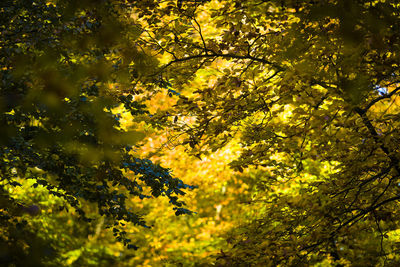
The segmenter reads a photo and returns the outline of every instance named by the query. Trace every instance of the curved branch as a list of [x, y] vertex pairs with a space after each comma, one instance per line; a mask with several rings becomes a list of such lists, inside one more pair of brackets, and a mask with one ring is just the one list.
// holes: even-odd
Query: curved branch
[[211, 58], [215, 57], [234, 59], [251, 60], [265, 64], [272, 66], [278, 70], [282, 71], [286, 69], [277, 64], [263, 58], [258, 58], [253, 56], [247, 55], [245, 56], [228, 53], [227, 54], [219, 53], [215, 53], [213, 50], [213, 53], [209, 54], [201, 54], [183, 57], [184, 58], [178, 58], [171, 61], [162, 67], [162, 69], [164, 69], [175, 63], [187, 61], [194, 59], [205, 58]]
[[400, 90], [400, 87], [397, 87], [397, 88], [388, 94], [386, 94], [377, 98], [373, 100], [363, 109], [361, 109], [362, 114], [363, 113], [366, 113], [373, 105], [382, 100], [388, 98], [390, 98]]

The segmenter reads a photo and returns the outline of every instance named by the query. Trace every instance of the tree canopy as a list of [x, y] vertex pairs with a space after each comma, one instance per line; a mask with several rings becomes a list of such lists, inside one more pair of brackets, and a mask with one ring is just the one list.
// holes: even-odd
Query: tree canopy
[[[22, 185], [21, 180], [32, 179], [34, 188], [40, 186], [46, 188], [49, 194], [65, 200], [57, 209], [61, 210], [73, 207], [81, 219], [89, 222], [92, 218], [86, 217], [86, 203], [96, 203], [98, 214], [107, 218], [106, 226], [113, 227], [117, 239], [131, 248], [137, 248], [119, 227], [126, 222], [148, 227], [143, 220], [141, 210], [126, 202], [126, 198], [134, 196], [141, 199], [162, 196], [168, 197], [177, 215], [190, 213], [176, 197], [185, 193], [181, 190], [192, 187], [173, 177], [169, 170], [142, 158], [134, 152], [144, 133], [134, 129], [124, 129], [119, 122], [121, 115], [112, 111], [116, 108], [123, 106], [137, 123], [146, 123], [147, 117], [151, 116], [142, 103], [133, 97], [140, 93], [136, 88], [140, 82], [151, 84], [157, 82], [140, 77], [158, 62], [133, 47], [139, 31], [129, 21], [129, 6], [122, 2], [106, 1], [100, 4], [95, 1], [69, 1], [65, 3], [46, 1], [6, 1], [1, 3], [1, 37], [0, 42], [1, 64], [1, 88], [0, 101], [2, 130], [0, 153], [1, 200], [1, 223], [5, 231], [1, 241], [5, 251], [1, 261], [21, 263], [24, 259], [18, 251], [23, 244], [18, 244], [28, 222], [21, 214], [37, 215], [41, 209], [33, 199], [16, 199], [12, 192]], [[28, 247], [34, 241], [27, 239]], [[36, 259], [41, 257], [30, 251]]]
[[[300, 1], [271, 0], [227, 1], [223, 0], [165, 1], [26, 1], [20, 0], [1, 3], [0, 47], [1, 75], [0, 107], [2, 131], [0, 153], [1, 201], [1, 244], [8, 249], [0, 257], [3, 262], [18, 263], [17, 256], [41, 253], [54, 258], [39, 263], [51, 265], [59, 258], [56, 251], [70, 252], [48, 236], [59, 229], [52, 228], [44, 235], [34, 235], [39, 220], [84, 219], [94, 228], [87, 233], [96, 237], [91, 244], [95, 245], [99, 232], [96, 227], [112, 227], [117, 240], [132, 248], [143, 241], [136, 255], [103, 257], [98, 250], [91, 250], [102, 264], [141, 264], [147, 266], [164, 264], [238, 266], [350, 266], [357, 265], [396, 266], [399, 262], [400, 224], [397, 206], [400, 199], [399, 114], [400, 4], [392, 0], [356, 1], [334, 0]], [[160, 207], [168, 207], [158, 196], [166, 196], [176, 214], [194, 215], [171, 219]], [[40, 197], [54, 196], [50, 212], [45, 214], [35, 202]], [[148, 232], [129, 223], [147, 227], [145, 213], [152, 225], [157, 225], [156, 219], [165, 222], [163, 232], [157, 228]], [[42, 241], [28, 241], [20, 234], [25, 232]], [[185, 192], [195, 187], [187, 184], [198, 184], [198, 188], [185, 199]], [[146, 244], [154, 244], [155, 251], [146, 249]], [[75, 258], [66, 256], [73, 264], [80, 264]], [[55, 216], [55, 205], [64, 213]], [[74, 237], [86, 240], [85, 233]], [[190, 251], [178, 247], [184, 243]], [[175, 178], [168, 167], [179, 175]]]

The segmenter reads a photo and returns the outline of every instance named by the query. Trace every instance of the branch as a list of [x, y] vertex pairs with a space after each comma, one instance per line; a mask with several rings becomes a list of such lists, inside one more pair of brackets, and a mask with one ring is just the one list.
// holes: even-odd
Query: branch
[[208, 50], [203, 36], [202, 33], [201, 27], [197, 20], [194, 17], [193, 19], [194, 21], [198, 27], [198, 29], [197, 29], [194, 27], [192, 28], [195, 28], [196, 32], [197, 30], [199, 34], [201, 38], [204, 48], [205, 55], [206, 53], [207, 55], [207, 50]]
[[388, 98], [390, 98], [400, 90], [400, 87], [397, 87], [397, 88], [388, 94], [386, 94], [377, 98], [373, 100], [363, 109], [361, 109], [362, 114], [363, 113], [366, 113], [373, 105], [382, 100]]
[[[251, 60], [272, 66], [278, 70], [281, 71], [285, 70], [284, 68], [277, 64], [267, 60], [263, 58], [259, 58], [248, 55], [245, 56], [228, 53], [226, 54], [213, 52], [210, 54], [201, 54], [183, 57], [184, 58], [178, 58], [174, 60], [171, 61], [162, 67], [162, 69], [164, 69], [175, 63], [187, 61], [194, 59], [203, 58], [217, 57], [234, 59]], [[209, 51], [211, 50], [206, 50]]]
[[[399, 176], [400, 172], [399, 162], [398, 158], [390, 152], [388, 148], [382, 143], [380, 141], [379, 135], [369, 119], [366, 113], [368, 109], [362, 109], [357, 106], [354, 110], [362, 119], [363, 122], [374, 139], [376, 143], [378, 143], [383, 152], [389, 157], [390, 161], [390, 168], [394, 168]], [[359, 220], [364, 216], [369, 213], [374, 211], [381, 206], [394, 201], [400, 200], [400, 195], [390, 198], [375, 204], [379, 198], [383, 196], [383, 192], [375, 201], [371, 206], [363, 210], [356, 215], [352, 217], [338, 227], [335, 232], [331, 233], [332, 236], [340, 230], [346, 226], [352, 223], [353, 224]], [[379, 100], [388, 97], [384, 96], [386, 97], [381, 97], [374, 100], [371, 106]], [[384, 174], [387, 170], [386, 168], [382, 173]], [[385, 188], [384, 192], [386, 191], [389, 185]], [[366, 183], [370, 181], [370, 180], [366, 180]], [[392, 95], [395, 93], [392, 90]]]
[[345, 222], [336, 229], [336, 233], [337, 232], [341, 229], [355, 220], [367, 214], [386, 204], [397, 200], [400, 200], [400, 195], [397, 195], [397, 196], [387, 199], [381, 202], [362, 211], [358, 214], [354, 216]]
[[379, 139], [380, 139], [378, 134], [374, 126], [373, 126], [366, 113], [366, 110], [358, 107], [357, 107], [353, 110], [361, 117], [364, 124], [367, 128], [374, 139], [379, 145], [380, 143], [380, 147], [384, 153], [388, 156], [391, 162], [391, 166], [394, 167], [397, 172], [398, 175], [400, 175], [400, 169], [399, 162], [398, 158], [391, 153], [390, 152], [388, 148], [382, 143], [381, 143]]

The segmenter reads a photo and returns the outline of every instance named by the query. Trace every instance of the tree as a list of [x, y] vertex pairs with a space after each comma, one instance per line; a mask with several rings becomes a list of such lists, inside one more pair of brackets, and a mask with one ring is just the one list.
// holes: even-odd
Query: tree
[[[171, 87], [171, 91], [179, 99], [174, 109], [159, 115], [158, 119], [169, 122], [171, 128], [187, 134], [175, 137], [194, 155], [200, 157], [220, 148], [237, 137], [242, 147], [240, 156], [231, 163], [231, 167], [243, 172], [247, 167], [251, 173], [257, 168], [263, 172], [253, 204], [255, 219], [233, 233], [229, 241], [232, 245], [231, 251], [221, 252], [217, 261], [223, 265], [269, 265], [338, 264], [396, 265], [400, 260], [397, 255], [399, 220], [397, 205], [400, 198], [399, 185], [399, 109], [397, 97], [399, 89], [399, 52], [400, 5], [395, 1], [181, 1], [151, 2], [157, 12], [147, 13], [137, 10], [138, 22], [146, 26], [146, 35], [139, 37], [141, 43], [162, 54], [164, 66], [157, 74]], [[206, 72], [210, 73], [207, 80], [199, 81], [195, 90], [189, 91], [190, 82]]]
[[[114, 226], [113, 234], [129, 247], [133, 247], [124, 225], [127, 221], [142, 226], [146, 225], [141, 215], [152, 206], [127, 198], [131, 195], [141, 198], [164, 195], [175, 207], [176, 214], [189, 213], [178, 196], [191, 187], [172, 176], [169, 170], [142, 158], [139, 154], [143, 128], [164, 129], [173, 134], [167, 144], [180, 145], [190, 154], [208, 163], [197, 169], [195, 164], [179, 172], [209, 169], [216, 173], [214, 152], [226, 148], [239, 153], [229, 165], [241, 175], [227, 179], [231, 172], [224, 172], [224, 187], [240, 180], [245, 186], [235, 185], [210, 197], [213, 188], [204, 189], [195, 198], [204, 217], [221, 215], [212, 208], [211, 200], [230, 199], [227, 208], [231, 213], [243, 211], [244, 224], [232, 215], [226, 216], [235, 227], [227, 233], [226, 248], [216, 239], [190, 241], [191, 237], [180, 228], [180, 238], [165, 237], [166, 243], [183, 239], [184, 249], [172, 248], [170, 264], [207, 264], [207, 260], [223, 266], [284, 266], [399, 265], [399, 225], [397, 204], [399, 199], [399, 109], [397, 97], [399, 89], [399, 4], [395, 1], [353, 1], [331, 0], [307, 1], [264, 0], [154, 1], [28, 1], [20, 0], [1, 3], [0, 47], [1, 75], [0, 106], [2, 133], [0, 140], [1, 210], [1, 262], [19, 265], [54, 265], [64, 261], [78, 265], [112, 265], [117, 259], [99, 245], [97, 228]], [[148, 104], [159, 91], [168, 93], [175, 106], [160, 110]], [[188, 220], [185, 228], [198, 227], [192, 232], [211, 231], [211, 226], [204, 227], [201, 216]], [[87, 221], [94, 217], [97, 225], [74, 221], [61, 230], [55, 222], [70, 222], [70, 212]], [[151, 223], [166, 203], [158, 202], [150, 217]], [[179, 168], [187, 158], [174, 156], [172, 166]], [[132, 127], [121, 123], [126, 112], [131, 112]], [[85, 239], [92, 247], [82, 251], [78, 244]], [[235, 210], [233, 206], [242, 196], [246, 205]], [[72, 249], [64, 249], [58, 236], [64, 238]], [[40, 223], [55, 225], [40, 233]], [[216, 257], [209, 256], [213, 248], [223, 248]], [[197, 246], [189, 256], [183, 255], [188, 246]], [[161, 257], [147, 262], [158, 264], [165, 259]], [[145, 250], [141, 257], [154, 254]], [[139, 242], [150, 237], [141, 234]]]
[[[137, 248], [123, 229], [126, 223], [148, 227], [142, 217], [142, 211], [125, 199], [134, 197], [138, 200], [166, 195], [177, 215], [191, 213], [177, 197], [193, 187], [172, 176], [171, 171], [141, 157], [135, 151], [144, 135], [139, 126], [143, 122], [157, 127], [140, 99], [140, 95], [149, 95], [159, 81], [146, 75], [157, 66], [157, 59], [146, 55], [136, 43], [141, 30], [130, 22], [131, 5], [124, 1], [18, 1], [3, 1], [0, 5], [0, 60], [1, 64], [0, 113], [0, 123], [2, 131], [0, 138], [0, 225], [1, 263], [22, 266], [49, 264], [56, 251], [55, 240], [40, 233], [40, 226], [30, 216], [37, 216], [50, 203], [58, 206], [59, 211], [73, 208], [73, 213], [81, 219], [89, 223], [92, 219], [87, 214], [95, 216], [93, 204], [97, 205], [97, 214], [103, 217], [105, 227], [112, 227], [115, 237], [129, 248]], [[121, 107], [130, 113], [138, 129], [125, 129], [119, 122], [121, 115], [113, 110]], [[31, 198], [24, 197], [22, 188], [32, 185]], [[38, 205], [39, 195], [43, 203]]]

